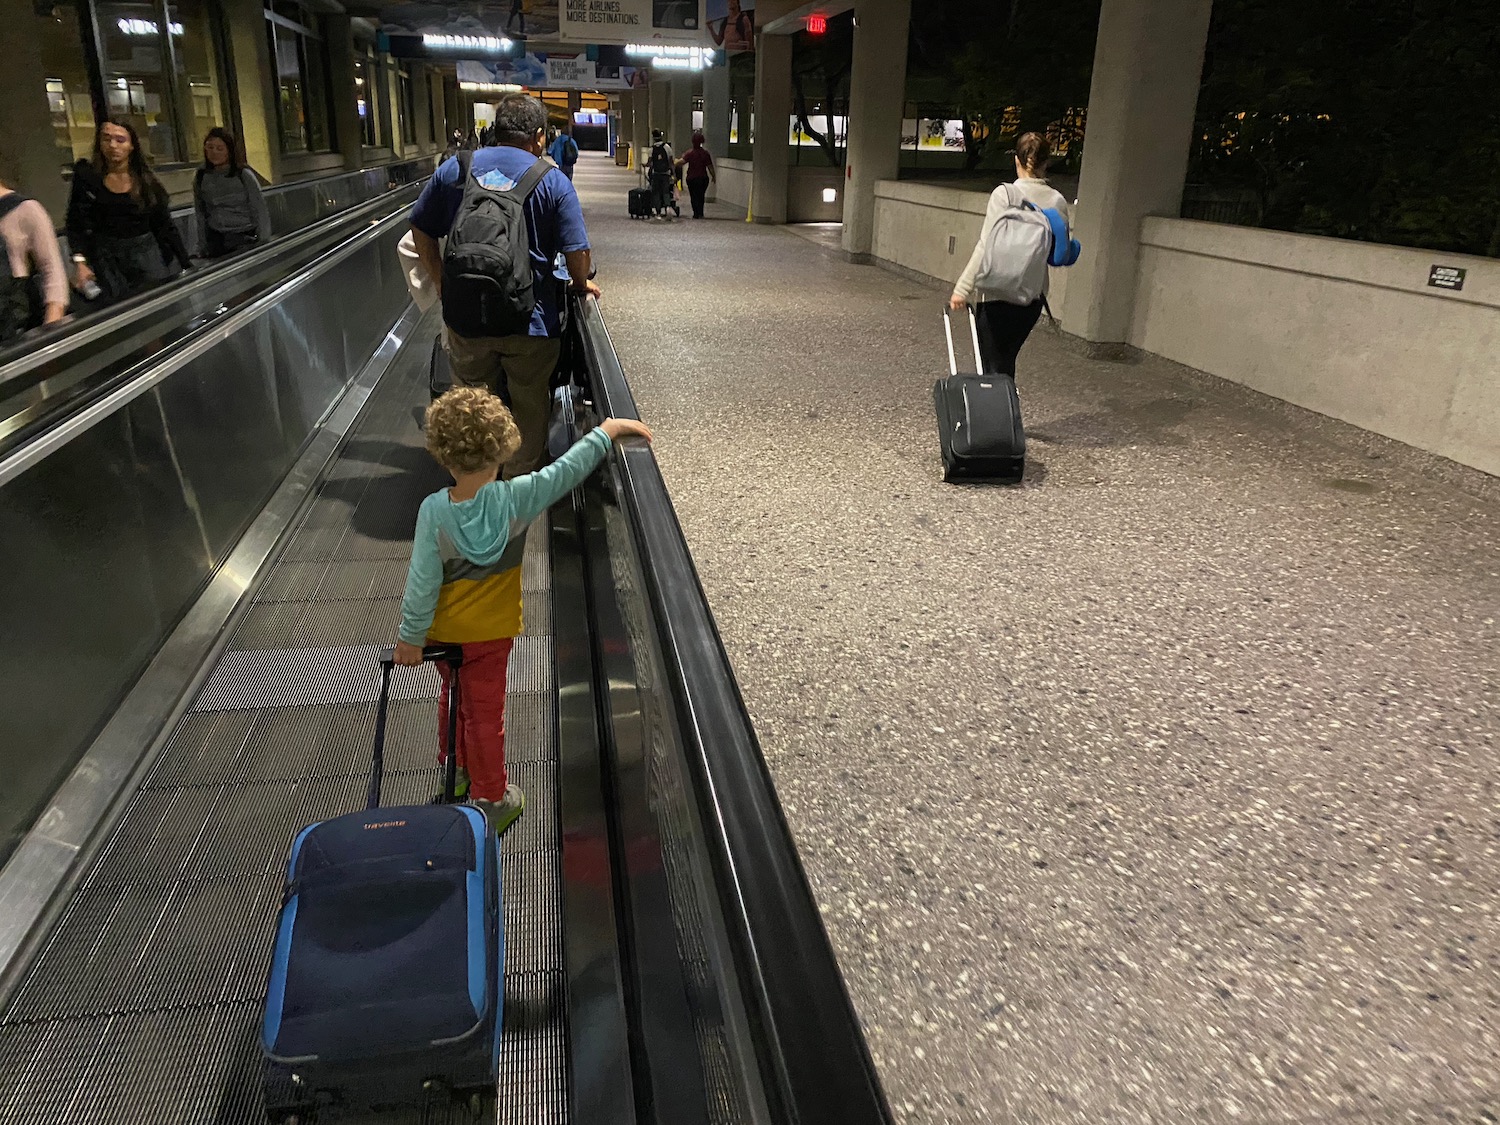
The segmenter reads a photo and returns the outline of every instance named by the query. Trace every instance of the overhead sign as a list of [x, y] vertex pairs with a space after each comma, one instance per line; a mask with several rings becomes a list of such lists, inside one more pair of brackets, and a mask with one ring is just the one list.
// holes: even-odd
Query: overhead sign
[[583, 89], [594, 87], [596, 82], [596, 64], [585, 57], [562, 57], [548, 55], [545, 61], [548, 87], [575, 88]]
[[1450, 267], [1435, 264], [1430, 269], [1428, 286], [1453, 291], [1462, 291], [1466, 276], [1466, 269], [1457, 267]]
[[704, 42], [704, 0], [558, 0], [559, 37], [565, 41], [601, 44], [660, 43], [699, 44]]
[[516, 58], [493, 61], [465, 60], [457, 64], [458, 78], [473, 89], [494, 92], [521, 86], [537, 89], [575, 89], [600, 91], [623, 90], [644, 85], [650, 75], [645, 69], [590, 59], [581, 55], [554, 55], [529, 53]]

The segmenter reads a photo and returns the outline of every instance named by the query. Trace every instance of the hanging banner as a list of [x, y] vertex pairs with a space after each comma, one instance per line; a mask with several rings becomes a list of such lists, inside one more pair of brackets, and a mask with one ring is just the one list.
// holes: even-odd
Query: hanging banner
[[713, 44], [731, 54], [754, 50], [755, 14], [755, 0], [706, 0], [706, 25]]
[[648, 42], [704, 44], [704, 0], [557, 0], [559, 36], [563, 41], [613, 45]]
[[535, 40], [556, 39], [559, 23], [559, 0], [479, 0], [461, 5], [438, 5], [419, 0], [398, 0], [388, 6], [381, 6], [381, 27], [388, 32], [482, 36], [510, 36]]

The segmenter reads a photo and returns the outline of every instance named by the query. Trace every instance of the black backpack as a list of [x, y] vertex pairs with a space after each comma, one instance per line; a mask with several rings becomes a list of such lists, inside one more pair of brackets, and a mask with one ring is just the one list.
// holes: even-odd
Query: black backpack
[[[17, 277], [11, 276], [7, 248], [0, 238], [0, 254], [6, 255], [3, 274], [0, 278], [0, 343], [7, 342], [41, 323], [43, 311], [39, 287], [35, 276]], [[17, 192], [0, 198], [0, 219], [4, 218], [28, 200]]]
[[443, 260], [442, 306], [445, 323], [459, 336], [469, 338], [527, 335], [536, 304], [525, 203], [554, 164], [546, 158], [539, 159], [511, 189], [503, 191], [486, 188], [472, 175], [472, 152], [464, 151], [457, 154], [463, 185], [463, 196], [447, 239]]
[[658, 142], [653, 148], [650, 160], [650, 170], [653, 175], [670, 176], [674, 170], [673, 160], [666, 147], [666, 142]]

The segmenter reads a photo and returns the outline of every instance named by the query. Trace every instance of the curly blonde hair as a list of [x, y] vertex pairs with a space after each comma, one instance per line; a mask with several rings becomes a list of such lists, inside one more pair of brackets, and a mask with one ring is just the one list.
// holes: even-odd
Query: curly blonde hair
[[456, 387], [435, 400], [426, 411], [426, 448], [443, 467], [453, 472], [477, 472], [491, 466], [503, 464], [517, 452], [521, 443], [520, 433], [509, 411], [501, 400], [482, 388]]

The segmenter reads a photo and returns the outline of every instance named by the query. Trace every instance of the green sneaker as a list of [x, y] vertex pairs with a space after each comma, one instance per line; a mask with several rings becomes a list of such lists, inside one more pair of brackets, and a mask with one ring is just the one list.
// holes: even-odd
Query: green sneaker
[[497, 835], [503, 835], [519, 818], [525, 810], [525, 795], [517, 785], [508, 785], [503, 798], [498, 802], [476, 797], [470, 803], [484, 814], [496, 831]]
[[[459, 767], [456, 772], [454, 803], [461, 803], [467, 800], [470, 792], [471, 784], [470, 776], [465, 768]], [[444, 792], [440, 790], [431, 800], [431, 804], [440, 804], [447, 803]]]

